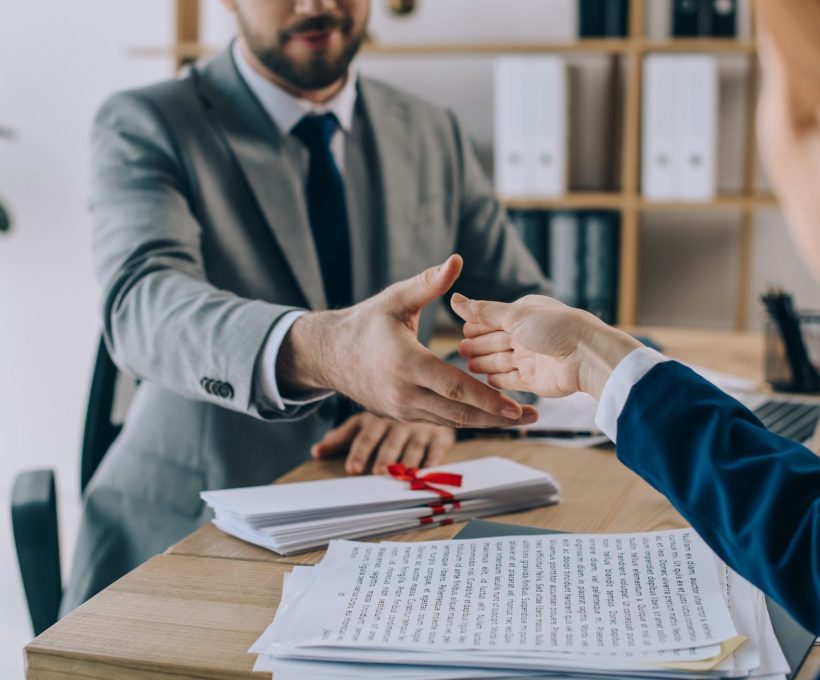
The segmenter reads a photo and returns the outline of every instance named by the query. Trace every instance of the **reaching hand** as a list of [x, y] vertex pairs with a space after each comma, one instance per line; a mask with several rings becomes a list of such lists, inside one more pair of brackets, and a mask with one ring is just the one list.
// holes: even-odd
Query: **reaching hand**
[[620, 360], [640, 344], [628, 335], [608, 326], [589, 313], [569, 307], [549, 297], [530, 295], [510, 304], [472, 300], [457, 294], [452, 296], [452, 308], [465, 321], [464, 338], [458, 350], [467, 359], [470, 371], [487, 374], [490, 384], [503, 389], [530, 391], [545, 397], [560, 397], [584, 390], [598, 399], [609, 375]]
[[373, 474], [384, 474], [389, 465], [400, 461], [409, 467], [435, 466], [441, 463], [446, 453], [455, 444], [455, 431], [449, 428], [423, 423], [402, 423], [368, 413], [360, 413], [352, 416], [340, 426], [326, 433], [323, 439], [312, 447], [311, 453], [314, 458], [323, 458], [347, 452], [345, 469], [348, 474], [360, 474], [365, 470], [370, 459], [375, 455], [372, 470]]
[[462, 261], [456, 254], [440, 266], [431, 268], [412, 278], [392, 285], [379, 294], [347, 309], [305, 314], [294, 323], [280, 350], [276, 370], [278, 380], [285, 391], [332, 389], [348, 396], [371, 412], [402, 421], [425, 421], [452, 427], [502, 427], [533, 422], [537, 417], [535, 410], [521, 405], [462, 371], [443, 362], [419, 342], [417, 337], [420, 312], [426, 306], [447, 292], [461, 273]]

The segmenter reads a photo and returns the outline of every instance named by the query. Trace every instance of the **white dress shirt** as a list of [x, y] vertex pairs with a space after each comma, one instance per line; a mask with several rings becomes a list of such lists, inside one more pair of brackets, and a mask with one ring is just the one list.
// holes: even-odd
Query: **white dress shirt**
[[[330, 141], [331, 151], [340, 173], [344, 176], [345, 136], [351, 132], [357, 95], [357, 74], [352, 67], [342, 89], [331, 100], [318, 104], [294, 96], [255, 71], [244, 56], [238, 40], [234, 40], [232, 48], [234, 61], [241, 76], [275, 124], [286, 135], [290, 135], [297, 124], [307, 115], [333, 113], [340, 124]], [[301, 400], [284, 399], [279, 390], [275, 370], [276, 362], [281, 345], [293, 324], [305, 311], [293, 311], [283, 316], [274, 326], [257, 361], [255, 376], [257, 406], [262, 410], [287, 411], [325, 398], [334, 393], [325, 391], [312, 394]], [[293, 142], [299, 146], [303, 173], [307, 176], [309, 161], [309, 152], [294, 137]]]
[[662, 354], [645, 346], [632, 351], [620, 361], [605, 384], [597, 409], [595, 419], [596, 426], [617, 445], [617, 421], [624, 408], [631, 390], [652, 368], [658, 364], [670, 360]]

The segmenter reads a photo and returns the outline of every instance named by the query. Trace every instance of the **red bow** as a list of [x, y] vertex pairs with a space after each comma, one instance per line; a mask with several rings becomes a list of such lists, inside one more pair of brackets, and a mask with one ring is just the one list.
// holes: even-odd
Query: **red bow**
[[409, 481], [411, 490], [427, 490], [435, 492], [443, 499], [450, 499], [454, 498], [453, 494], [447, 491], [432, 485], [434, 484], [442, 484], [450, 486], [460, 487], [462, 482], [462, 475], [458, 474], [441, 472], [434, 472], [419, 476], [417, 468], [412, 467], [408, 467], [401, 463], [398, 463], [388, 466], [388, 473], [393, 477], [400, 481]]

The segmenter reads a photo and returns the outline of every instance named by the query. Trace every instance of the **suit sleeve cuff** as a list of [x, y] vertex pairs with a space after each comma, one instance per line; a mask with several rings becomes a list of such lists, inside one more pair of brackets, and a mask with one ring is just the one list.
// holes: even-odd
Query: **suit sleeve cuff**
[[625, 406], [632, 388], [656, 365], [669, 360], [668, 358], [653, 349], [642, 347], [632, 351], [619, 362], [607, 381], [602, 392], [596, 413], [595, 422], [598, 429], [608, 436], [612, 442], [617, 443], [617, 421]]
[[318, 391], [304, 396], [298, 400], [286, 398], [279, 390], [276, 373], [277, 357], [282, 344], [295, 321], [307, 312], [299, 310], [295, 310], [287, 313], [274, 325], [266, 341], [256, 366], [257, 406], [260, 411], [268, 411], [289, 412], [325, 399], [335, 393], [331, 391]]

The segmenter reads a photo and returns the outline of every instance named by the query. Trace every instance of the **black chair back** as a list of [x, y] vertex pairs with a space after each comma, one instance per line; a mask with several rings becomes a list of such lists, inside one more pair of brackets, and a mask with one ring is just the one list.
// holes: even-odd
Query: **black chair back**
[[121, 431], [126, 411], [133, 395], [133, 390], [136, 383], [128, 376], [120, 372], [112, 360], [102, 337], [99, 344], [88, 401], [81, 455], [80, 488], [82, 493], [111, 445]]

